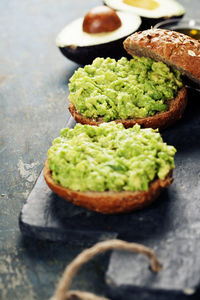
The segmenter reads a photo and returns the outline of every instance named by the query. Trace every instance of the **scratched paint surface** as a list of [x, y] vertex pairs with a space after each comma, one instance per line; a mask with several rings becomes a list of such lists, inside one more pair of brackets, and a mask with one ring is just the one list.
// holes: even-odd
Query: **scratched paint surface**
[[[103, 3], [99, 0], [62, 0], [58, 1], [48, 0], [44, 1], [38, 0], [14, 0], [10, 1], [0, 0], [0, 37], [1, 41], [0, 54], [0, 296], [0, 300], [19, 299], [30, 300], [40, 299], [44, 300], [50, 297], [58, 280], [66, 264], [84, 248], [73, 245], [46, 243], [22, 237], [18, 227], [18, 215], [41, 170], [46, 157], [46, 152], [53, 138], [57, 136], [61, 128], [65, 126], [69, 117], [67, 110], [67, 83], [77, 66], [77, 65], [64, 58], [55, 46], [55, 38], [58, 32], [69, 22], [87, 12], [89, 8]], [[106, 266], [107, 256], [100, 256], [87, 265], [74, 282], [73, 288], [77, 288], [89, 290], [102, 294], [104, 289], [103, 276]], [[193, 1], [193, 6], [189, 0], [181, 1], [187, 8], [189, 17], [194, 16], [198, 17], [198, 0]]]
[[[65, 266], [76, 255], [81, 251], [83, 247], [58, 244], [45, 243], [22, 237], [18, 227], [18, 215], [42, 168], [46, 156], [46, 152], [53, 138], [57, 136], [61, 128], [65, 126], [69, 115], [67, 111], [67, 81], [77, 67], [77, 65], [65, 59], [56, 47], [54, 42], [56, 35], [68, 22], [82, 14], [83, 10], [87, 11], [91, 5], [90, 1], [46, 1], [2, 1], [0, 3], [0, 18], [1, 22], [0, 31], [1, 44], [0, 51], [0, 193], [0, 300], [19, 299], [29, 300], [36, 299], [46, 300], [52, 295], [55, 285]], [[86, 266], [75, 281], [73, 287], [83, 289], [96, 291], [102, 294], [104, 267], [103, 258], [94, 261]]]

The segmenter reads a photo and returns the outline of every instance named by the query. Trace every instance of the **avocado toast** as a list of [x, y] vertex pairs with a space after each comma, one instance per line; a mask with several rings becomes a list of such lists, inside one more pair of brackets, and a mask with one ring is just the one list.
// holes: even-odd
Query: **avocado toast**
[[172, 124], [177, 120], [181, 118], [187, 103], [186, 89], [183, 85], [180, 72], [174, 69], [170, 69], [167, 65], [162, 62], [157, 62], [149, 58], [135, 56], [130, 61], [124, 57], [117, 61], [110, 58], [105, 59], [101, 58], [96, 58], [91, 65], [87, 65], [83, 68], [79, 68], [75, 73], [70, 80], [69, 88], [70, 92], [69, 97], [70, 102], [69, 109], [75, 120], [83, 124], [97, 125], [104, 122], [116, 121], [117, 123], [121, 123], [127, 128], [131, 127], [137, 123], [144, 127], [159, 128], [165, 128]]
[[158, 131], [150, 128], [146, 129], [141, 129], [139, 125], [126, 129], [120, 124], [113, 122], [108, 123], [104, 123], [99, 126], [94, 126], [77, 124], [74, 129], [64, 128], [61, 132], [60, 137], [54, 140], [53, 145], [48, 152], [48, 159], [45, 164], [44, 175], [46, 182], [53, 191], [63, 198], [77, 205], [102, 213], [123, 213], [142, 208], [150, 203], [157, 198], [163, 189], [171, 184], [172, 180], [172, 173], [174, 166], [174, 160], [175, 148], [164, 143]]

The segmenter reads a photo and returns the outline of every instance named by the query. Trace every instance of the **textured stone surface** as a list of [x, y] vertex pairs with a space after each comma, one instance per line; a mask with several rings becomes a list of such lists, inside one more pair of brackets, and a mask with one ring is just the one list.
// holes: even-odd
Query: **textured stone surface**
[[155, 299], [198, 299], [199, 295], [200, 271], [199, 273], [200, 258], [198, 252], [200, 242], [193, 233], [184, 231], [178, 234], [173, 234], [169, 237], [156, 240], [150, 239], [146, 239], [145, 245], [147, 245], [154, 249], [160, 260], [163, 264], [163, 269], [158, 273], [154, 273], [150, 270], [148, 260], [141, 255], [128, 254], [125, 252], [113, 252], [110, 261], [109, 267], [105, 278], [109, 288], [109, 293], [113, 296], [123, 299], [124, 292], [126, 295], [126, 299], [132, 299], [133, 295], [140, 297], [139, 299], [147, 299], [151, 295]]
[[[49, 299], [65, 267], [76, 255], [82, 251], [84, 247], [60, 243], [49, 243], [36, 240], [32, 238], [23, 237], [19, 229], [18, 222], [19, 214], [42, 169], [46, 156], [46, 152], [53, 138], [57, 136], [61, 128], [65, 126], [69, 117], [67, 109], [67, 83], [69, 78], [78, 66], [65, 58], [55, 46], [55, 39], [57, 34], [68, 22], [81, 15], [94, 5], [99, 4], [99, 0], [90, 1], [70, 0], [61, 0], [57, 1], [49, 0], [41, 1], [11, 0], [13, 1], [0, 0], [0, 38], [1, 42], [0, 51], [0, 195], [0, 300], [7, 300], [44, 300]], [[86, 266], [80, 273], [77, 279], [73, 281], [73, 288], [93, 291], [101, 294], [104, 290], [103, 276], [105, 268], [103, 259], [98, 258]]]

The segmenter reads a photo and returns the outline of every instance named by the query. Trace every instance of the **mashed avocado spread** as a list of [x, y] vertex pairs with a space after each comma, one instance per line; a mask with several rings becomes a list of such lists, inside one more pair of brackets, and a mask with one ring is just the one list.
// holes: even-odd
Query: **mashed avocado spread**
[[166, 111], [168, 107], [166, 103], [168, 99], [173, 99], [176, 95], [178, 90], [182, 85], [180, 72], [176, 70], [170, 69], [167, 65], [162, 62], [156, 62], [150, 58], [140, 57], [134, 57], [129, 61], [124, 57], [119, 60], [108, 58], [96, 58], [91, 65], [87, 65], [83, 68], [79, 68], [70, 79], [69, 88], [70, 91], [69, 98], [76, 108], [79, 113], [86, 117], [93, 118], [103, 117], [105, 122], [117, 119], [139, 118], [151, 116], [159, 112]]
[[114, 121], [109, 123], [102, 123], [99, 127], [95, 126], [77, 124], [74, 129], [65, 128], [61, 130], [60, 136], [53, 141], [53, 146], [49, 149], [48, 154], [49, 167], [52, 172], [52, 176], [55, 182], [72, 190], [83, 191], [121, 191], [125, 190], [132, 191], [144, 191], [148, 190], [149, 183], [156, 178], [164, 179], [168, 172], [174, 168], [174, 157], [176, 150], [173, 146], [168, 146], [162, 139], [159, 133], [151, 128], [143, 129], [137, 124], [132, 128], [124, 129], [123, 124], [116, 124]]

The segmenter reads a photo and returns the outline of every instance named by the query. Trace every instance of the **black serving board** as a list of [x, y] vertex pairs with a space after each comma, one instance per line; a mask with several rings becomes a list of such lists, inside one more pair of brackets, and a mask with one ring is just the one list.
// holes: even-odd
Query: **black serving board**
[[[41, 173], [20, 214], [19, 225], [23, 234], [41, 239], [56, 241], [64, 241], [81, 244], [92, 244], [98, 241], [117, 237], [121, 239], [142, 243], [154, 249], [165, 266], [160, 274], [154, 274], [149, 270], [147, 261], [142, 257], [116, 251], [112, 253], [106, 277], [108, 291], [113, 298], [130, 299], [135, 294], [137, 299], [152, 299], [196, 299], [200, 282], [200, 163], [200, 94], [194, 90], [189, 89], [189, 103], [182, 119], [170, 128], [162, 132], [163, 138], [168, 144], [174, 145], [177, 149], [175, 160], [174, 181], [172, 185], [160, 195], [156, 202], [144, 210], [120, 215], [101, 215], [73, 205], [60, 198], [49, 190]], [[67, 126], [72, 128], [76, 123], [71, 119]]]

